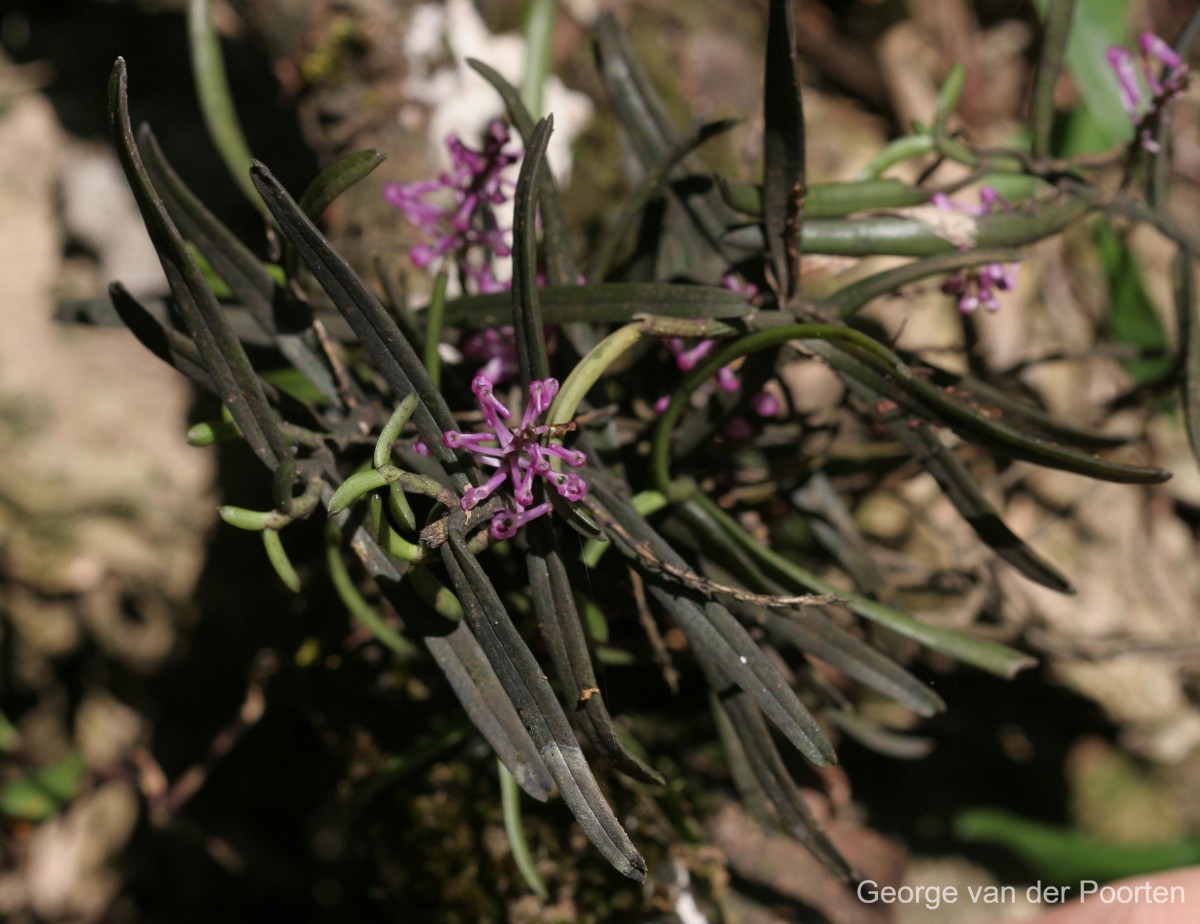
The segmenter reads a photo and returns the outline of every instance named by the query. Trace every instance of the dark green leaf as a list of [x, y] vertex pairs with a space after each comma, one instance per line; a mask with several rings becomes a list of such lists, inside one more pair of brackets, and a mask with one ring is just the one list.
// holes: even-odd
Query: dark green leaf
[[991, 641], [924, 624], [901, 612], [852, 592], [840, 591], [789, 559], [760, 544], [711, 499], [701, 493], [685, 503], [685, 509], [696, 504], [702, 514], [711, 518], [742, 548], [753, 556], [771, 575], [776, 576], [787, 586], [806, 592], [838, 595], [846, 601], [845, 606], [853, 613], [883, 626], [926, 647], [1000, 676], [1009, 677], [1037, 662], [1031, 656]]
[[123, 167], [189, 333], [196, 345], [221, 399], [225, 403], [253, 451], [271, 469], [291, 461], [291, 456], [258, 380], [241, 345], [233, 334], [215, 298], [204, 282], [177, 229], [168, 216], [162, 201], [145, 170], [129, 121], [126, 87], [126, 69], [123, 59], [117, 59], [109, 84], [109, 110], [111, 131]]
[[933, 477], [952, 504], [979, 537], [1000, 557], [1032, 581], [1061, 593], [1071, 594], [1076, 591], [1067, 579], [1029, 547], [1006, 525], [996, 509], [988, 502], [980, 487], [954, 453], [945, 446], [936, 432], [926, 428], [911, 428], [906, 419], [893, 415], [883, 416], [876, 411], [879, 397], [858, 381], [848, 380], [851, 389], [859, 394], [896, 440], [904, 445], [914, 460]]
[[532, 381], [549, 377], [549, 366], [537, 284], [536, 198], [538, 177], [553, 128], [553, 116], [541, 120], [533, 130], [522, 161], [514, 197], [513, 251], [512, 255], [513, 275], [510, 302], [522, 386], [527, 391]]
[[617, 216], [598, 244], [588, 265], [587, 276], [589, 281], [598, 282], [603, 279], [609, 268], [616, 251], [652, 199], [662, 194], [672, 172], [681, 161], [707, 141], [737, 124], [737, 120], [721, 120], [700, 125], [673, 146], [656, 166], [648, 171], [630, 195], [626, 197]]
[[527, 532], [530, 546], [527, 562], [531, 594], [542, 637], [546, 642], [557, 681], [565, 698], [565, 706], [593, 745], [620, 770], [639, 780], [664, 786], [665, 780], [624, 745], [617, 735], [596, 678], [570, 580], [560, 553], [553, 520], [544, 517], [528, 525]]
[[566, 718], [538, 664], [521, 637], [478, 561], [468, 550], [452, 520], [449, 538], [440, 550], [458, 597], [462, 600], [466, 619], [515, 706], [566, 802], [590, 840], [619, 872], [636, 881], [643, 881], [647, 866], [616, 818], [600, 790]]
[[800, 236], [806, 192], [804, 124], [796, 52], [795, 27], [791, 0], [770, 0], [769, 6], [763, 104], [764, 116], [763, 152], [763, 198], [764, 226], [777, 292], [781, 302], [789, 302], [798, 293], [800, 284]]
[[217, 390], [202, 361], [194, 343], [184, 335], [161, 322], [119, 283], [112, 283], [109, 289], [111, 303], [119, 317], [134, 335], [152, 354], [178, 370], [205, 391], [216, 395]]
[[451, 474], [458, 488], [465, 489], [471, 481], [453, 452], [443, 445], [442, 433], [458, 428], [446, 401], [431, 379], [421, 360], [392, 318], [345, 260], [335, 252], [321, 233], [264, 165], [256, 163], [251, 171], [255, 184], [282, 231], [364, 345], [375, 367], [388, 383], [397, 402], [415, 392], [421, 400], [414, 418], [423, 441]]
[[[684, 318], [741, 318], [756, 311], [745, 296], [720, 287], [663, 283], [605, 283], [585, 286], [551, 286], [540, 289], [538, 293], [543, 322], [550, 325], [582, 320], [594, 323], [627, 322], [642, 314], [648, 314]], [[511, 322], [511, 297], [507, 292], [498, 294], [458, 298], [446, 303], [446, 322], [473, 328], [491, 327]]]
[[[441, 634], [423, 634], [422, 640], [443, 672], [471, 721], [526, 792], [538, 801], [546, 801], [553, 789], [553, 781], [533, 742], [475, 638], [465, 623], [438, 620], [433, 624]], [[397, 592], [411, 570], [387, 556], [366, 526], [353, 519], [348, 510], [331, 517], [383, 594], [398, 611], [410, 611]], [[340, 477], [331, 464], [325, 473], [328, 485], [323, 494], [323, 501], [328, 506]], [[445, 626], [454, 626], [447, 634]]]
[[233, 296], [270, 340], [316, 389], [320, 398], [340, 407], [341, 399], [325, 360], [313, 350], [300, 334], [278, 331], [274, 311], [277, 305], [287, 303], [278, 299], [276, 284], [267, 268], [194, 196], [171, 167], [148, 126], [141, 126], [138, 139], [144, 148], [147, 171], [162, 194], [164, 205], [170, 217], [223, 281], [230, 287]]
[[[817, 723], [776, 668], [741, 625], [722, 604], [713, 601], [697, 602], [694, 591], [686, 591], [678, 584], [665, 583], [660, 575], [648, 571], [646, 575], [647, 591], [670, 612], [693, 649], [706, 651], [729, 679], [754, 697], [759, 706], [801, 753], [819, 767], [836, 760], [832, 747]], [[663, 562], [676, 568], [687, 569], [687, 564], [669, 544], [622, 498], [606, 484], [598, 472], [590, 471], [589, 484], [594, 491], [583, 500], [587, 507], [602, 522], [615, 519], [626, 532], [626, 536], [612, 535], [617, 548], [643, 570], [645, 565], [632, 542], [642, 546]]]
[[[785, 766], [761, 713], [751, 697], [742, 691], [731, 691], [717, 701], [716, 708], [728, 709], [728, 723], [741, 745], [748, 765], [764, 794], [776, 810], [782, 829], [802, 843], [827, 870], [843, 882], [850, 882], [854, 876], [853, 870], [813, 817], [799, 789]], [[713, 682], [718, 678], [710, 676], [710, 684], [719, 690], [724, 687]]]
[[[629, 40], [610, 12], [603, 12], [596, 25], [596, 50], [602, 78], [611, 105], [618, 121], [631, 138], [636, 155], [644, 170], [652, 172], [678, 143], [677, 131], [662, 102], [633, 51]], [[698, 192], [685, 192], [675, 184], [668, 184], [700, 237], [725, 263], [733, 263], [723, 243], [726, 226], [723, 203], [714, 185], [710, 184]], [[702, 173], [685, 162], [672, 172], [673, 179], [687, 172]]]
[[878, 297], [896, 294], [899, 288], [935, 275], [949, 273], [962, 268], [978, 266], [989, 263], [1007, 263], [1022, 260], [1024, 256], [1015, 250], [974, 249], [966, 252], [953, 251], [878, 272], [843, 287], [820, 302], [827, 315], [843, 320], [850, 317]]

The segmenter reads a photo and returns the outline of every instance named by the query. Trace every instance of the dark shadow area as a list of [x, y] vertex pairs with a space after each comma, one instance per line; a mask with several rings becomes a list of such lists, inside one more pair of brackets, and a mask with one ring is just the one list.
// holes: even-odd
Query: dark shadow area
[[946, 701], [948, 711], [923, 723], [915, 732], [935, 740], [935, 750], [922, 760], [904, 761], [882, 756], [847, 738], [838, 743], [839, 761], [853, 782], [855, 797], [868, 807], [870, 827], [903, 840], [916, 854], [961, 854], [991, 865], [1005, 881], [1019, 880], [1027, 873], [1008, 851], [964, 842], [954, 836], [951, 826], [955, 816], [966, 809], [983, 806], [1002, 808], [1028, 819], [1051, 824], [1070, 825], [1068, 781], [1064, 769], [1069, 750], [1084, 736], [1114, 739], [1115, 729], [1095, 703], [1047, 681], [1038, 671], [1027, 671], [1011, 681], [974, 671], [964, 670], [949, 674], [920, 674]]
[[[146, 12], [131, 2], [99, 3], [94, 0], [9, 0], [0, 6], [0, 45], [15, 63], [41, 62], [49, 67], [49, 84], [43, 89], [68, 133], [83, 140], [107, 141], [108, 133], [106, 105], [108, 77], [117, 56], [125, 57], [129, 70], [129, 101], [133, 126], [149, 122], [165, 153], [190, 188], [203, 191], [204, 203], [251, 247], [262, 250], [262, 217], [241, 195], [212, 144], [198, 106], [191, 73], [184, 14], [177, 12]], [[299, 195], [318, 168], [297, 124], [294, 101], [288, 99], [273, 76], [266, 55], [246, 39], [223, 42], [226, 71], [244, 133], [253, 154], [268, 165], [285, 186]]]

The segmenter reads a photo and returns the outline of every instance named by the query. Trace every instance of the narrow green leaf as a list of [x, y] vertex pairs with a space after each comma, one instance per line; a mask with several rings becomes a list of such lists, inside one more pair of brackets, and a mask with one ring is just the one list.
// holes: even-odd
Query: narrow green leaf
[[119, 317], [134, 335], [136, 339], [154, 355], [183, 374], [204, 391], [218, 395], [218, 390], [207, 370], [194, 343], [186, 336], [162, 323], [118, 282], [113, 282], [109, 288], [111, 302]]
[[[286, 289], [286, 282], [277, 277], [278, 266], [264, 264], [214, 216], [180, 179], [161, 150], [152, 131], [144, 124], [138, 131], [148, 174], [162, 194], [166, 211], [196, 251], [197, 261], [203, 271], [201, 258], [211, 264], [212, 269], [252, 320], [268, 343], [275, 346], [317, 392], [315, 396], [297, 398], [303, 403], [327, 401], [336, 407], [341, 407], [341, 397], [325, 358], [298, 331], [311, 325], [310, 311], [299, 308]], [[244, 343], [250, 338], [239, 335]]]
[[[730, 291], [722, 287], [665, 283], [604, 283], [585, 286], [551, 286], [540, 289], [538, 293], [543, 322], [550, 325], [584, 320], [593, 323], [628, 322], [641, 313], [682, 318], [742, 318], [756, 310], [743, 294]], [[508, 293], [463, 297], [446, 303], [446, 322], [473, 328], [491, 327], [511, 322], [511, 297]]]
[[705, 494], [698, 494], [686, 504], [697, 504], [705, 514], [720, 524], [723, 530], [758, 561], [789, 586], [811, 593], [838, 595], [846, 600], [846, 607], [853, 613], [883, 626], [926, 647], [1000, 676], [1010, 677], [1037, 662], [1033, 657], [997, 643], [921, 623], [910, 616], [859, 595], [836, 589], [810, 572], [758, 542]]
[[1170, 478], [1170, 473], [1158, 468], [1105, 461], [1072, 448], [1040, 440], [1001, 421], [992, 420], [968, 404], [959, 401], [917, 375], [887, 347], [857, 331], [829, 324], [796, 324], [751, 333], [709, 356], [680, 383], [660, 418], [652, 444], [651, 459], [659, 489], [665, 492], [670, 481], [669, 464], [671, 437], [691, 395], [722, 366], [751, 353], [795, 340], [833, 367], [839, 374], [854, 377], [910, 412], [936, 424], [950, 428], [964, 437], [1002, 454], [1050, 467], [1120, 483], [1160, 483]]
[[252, 158], [238, 119], [226, 75], [222, 50], [211, 16], [211, 0], [188, 0], [187, 18], [190, 59], [200, 107], [210, 134], [225, 165], [233, 178], [252, 205], [265, 213], [248, 176]]
[[[546, 801], [555, 786], [535, 746], [477, 641], [464, 621], [448, 620], [435, 627], [437, 634], [422, 634], [422, 640], [448, 681], [472, 723], [513, 774], [524, 791], [539, 801]], [[403, 610], [404, 602], [398, 591], [407, 577], [428, 572], [423, 568], [410, 569], [388, 557], [365, 525], [345, 511], [331, 518], [385, 597], [398, 610]], [[331, 469], [324, 472], [327, 482], [324, 498], [327, 507], [337, 481], [337, 472]], [[414, 618], [409, 628], [419, 631]]]
[[[893, 417], [881, 420], [894, 439], [904, 445], [914, 460], [935, 479], [942, 491], [978, 537], [1000, 557], [1029, 579], [1059, 593], [1073, 594], [1076, 590], [1065, 577], [1021, 540], [1005, 523], [993, 505], [986, 499], [981, 488], [952, 451], [945, 446], [937, 433], [925, 428], [910, 428], [906, 419]], [[878, 406], [879, 396], [861, 383], [849, 380], [849, 384], [872, 409]]]
[[[547, 276], [550, 283], [557, 286], [573, 286], [577, 284], [579, 273], [570, 249], [569, 233], [556, 180], [548, 164], [540, 173], [540, 208], [542, 217]], [[509, 117], [526, 147], [531, 147], [534, 120], [517, 91], [496, 71], [481, 61], [468, 58], [467, 63], [494, 88], [505, 104]]]
[[851, 882], [856, 874], [813, 817], [800, 791], [787, 769], [771, 736], [762, 714], [749, 695], [739, 691], [726, 696], [721, 703], [729, 712], [730, 724], [742, 745], [750, 768], [765, 795], [774, 807], [784, 830], [803, 844], [830, 873], [843, 882]]
[[567, 804], [589, 838], [620, 873], [639, 882], [645, 878], [646, 865], [605, 800], [565, 716], [537, 662], [516, 629], [481, 566], [466, 547], [452, 517], [450, 535], [440, 551], [456, 591], [464, 606], [465, 616], [524, 723]]
[[727, 119], [703, 124], [691, 131], [671, 148], [654, 168], [648, 170], [636, 187], [624, 200], [620, 210], [595, 248], [586, 273], [587, 279], [593, 283], [602, 281], [610, 267], [617, 250], [653, 198], [663, 194], [671, 174], [679, 163], [707, 141], [735, 126], [738, 120]]
[[[602, 80], [617, 120], [632, 140], [635, 153], [644, 170], [653, 170], [679, 141], [676, 130], [665, 106], [650, 82], [625, 33], [611, 13], [606, 11], [601, 14], [596, 24], [596, 49]], [[713, 184], [698, 193], [687, 193], [672, 183], [668, 187], [684, 209], [700, 239], [727, 264], [734, 262], [723, 243], [726, 225], [721, 197]], [[702, 173], [685, 161], [672, 174], [672, 178], [681, 177], [685, 172]]]
[[773, 636], [801, 651], [825, 662], [851, 679], [905, 706], [920, 716], [928, 717], [945, 710], [945, 703], [935, 692], [897, 664], [811, 608], [805, 608], [795, 616], [763, 611], [758, 614], [761, 622]]
[[1026, 400], [1014, 396], [1018, 391], [1008, 390], [968, 374], [961, 375], [941, 368], [926, 361], [919, 364], [931, 383], [964, 401], [968, 401], [989, 417], [1005, 419], [1014, 426], [1042, 439], [1093, 450], [1114, 448], [1129, 444], [1133, 437], [1103, 433], [1079, 427], [1053, 416], [1048, 412]]
[[538, 872], [523, 829], [517, 781], [500, 760], [498, 762], [502, 808], [507, 839], [519, 872], [530, 890], [541, 900], [546, 901], [549, 894], [544, 882]]
[[[369, 149], [352, 153], [341, 158], [324, 168], [310, 184], [299, 200], [299, 207], [314, 221], [319, 219], [333, 202], [344, 192], [371, 173], [387, 158], [386, 154]], [[246, 169], [250, 166], [248, 161]]]
[[178, 231], [166, 213], [162, 200], [147, 175], [129, 122], [125, 60], [118, 58], [114, 66], [109, 86], [109, 115], [114, 144], [185, 324], [225, 405], [229, 408], [252, 450], [272, 471], [292, 458], [249, 360], [190, 256]]
[[659, 785], [666, 785], [662, 776], [628, 749], [617, 735], [595, 675], [573, 588], [560, 552], [560, 545], [552, 518], [542, 518], [526, 526], [529, 551], [526, 564], [530, 582], [530, 591], [541, 634], [547, 645], [556, 679], [564, 696], [564, 706], [595, 747], [621, 771], [637, 779]]
[[1017, 262], [1025, 258], [1018, 250], [974, 249], [966, 252], [957, 251], [924, 258], [901, 266], [889, 268], [845, 286], [821, 301], [824, 312], [843, 321], [877, 298], [895, 294], [900, 287], [934, 276], [984, 264]]
[[798, 294], [800, 285], [800, 236], [806, 193], [804, 124], [797, 61], [795, 26], [791, 0], [769, 0], [763, 104], [764, 118], [763, 151], [763, 200], [764, 226], [777, 292], [781, 302], [788, 303]]
[[[824, 733], [783, 677], [742, 626], [722, 604], [710, 600], [701, 604], [679, 585], [664, 582], [660, 575], [647, 572], [645, 576], [647, 589], [658, 602], [669, 610], [692, 648], [706, 650], [730, 680], [751, 695], [771, 720], [802, 754], [819, 767], [836, 761], [836, 756]], [[687, 564], [671, 546], [609, 486], [598, 472], [589, 471], [589, 484], [593, 491], [582, 501], [598, 519], [619, 521], [625, 535], [613, 535], [614, 543], [635, 565], [645, 570], [645, 566], [632, 543], [636, 543], [670, 566], [686, 570]]]
[[522, 387], [526, 391], [532, 381], [544, 379], [550, 375], [536, 278], [537, 272], [536, 213], [535, 197], [538, 187], [538, 178], [553, 128], [553, 116], [548, 116], [535, 126], [523, 157], [514, 197], [513, 263], [513, 281], [510, 295], [513, 325]]
[[415, 391], [421, 400], [414, 417], [423, 441], [450, 474], [457, 488], [464, 490], [471, 480], [456, 456], [442, 441], [443, 432], [458, 428], [448, 405], [412, 346], [377, 299], [343, 258], [335, 252], [321, 233], [264, 165], [256, 163], [251, 172], [256, 186], [287, 238], [364, 345], [377, 371], [385, 378], [397, 401]]

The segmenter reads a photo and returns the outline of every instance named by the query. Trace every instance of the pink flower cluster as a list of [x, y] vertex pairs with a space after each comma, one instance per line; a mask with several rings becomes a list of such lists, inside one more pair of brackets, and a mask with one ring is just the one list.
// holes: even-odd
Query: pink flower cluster
[[1153, 135], [1156, 123], [1164, 117], [1167, 105], [1186, 88], [1189, 75], [1189, 68], [1167, 42], [1150, 32], [1143, 32], [1139, 41], [1141, 56], [1136, 58], [1129, 49], [1119, 46], [1110, 46], [1105, 56], [1117, 79], [1122, 104], [1136, 131], [1138, 144], [1147, 151], [1155, 152], [1160, 148]]
[[[958, 309], [964, 314], [970, 314], [982, 305], [990, 311], [998, 311], [1001, 306], [996, 292], [1009, 291], [1015, 286], [1015, 278], [1018, 264], [988, 263], [981, 267], [959, 269], [947, 278], [941, 287], [943, 292], [958, 296]], [[955, 202], [942, 193], [935, 194], [931, 199], [932, 204], [941, 209], [979, 216], [989, 214], [998, 206], [1004, 209], [1012, 207], [992, 186], [982, 186], [979, 191], [980, 205], [973, 206]]]
[[[689, 348], [683, 338], [668, 338], [664, 342], [668, 350], [675, 359], [677, 367], [684, 372], [689, 372], [710, 355], [717, 345], [717, 340], [704, 338]], [[751, 398], [751, 406], [760, 417], [774, 417], [780, 409], [780, 402], [768, 392], [763, 391]], [[721, 366], [716, 375], [717, 387], [728, 393], [735, 393], [741, 389], [741, 379], [732, 365]], [[722, 279], [723, 286], [730, 291], [744, 293], [749, 300], [755, 298], [760, 292], [753, 283], [744, 283], [731, 273], [726, 273]], [[751, 431], [749, 425], [741, 418], [735, 418], [727, 429], [727, 435], [736, 438], [746, 438]], [[669, 405], [669, 396], [661, 396], [655, 404], [655, 410], [661, 413]], [[713, 386], [706, 384], [701, 391], [711, 393]]]
[[492, 267], [493, 258], [510, 256], [511, 248], [506, 237], [510, 229], [499, 228], [494, 207], [507, 201], [514, 185], [502, 177], [503, 170], [518, 160], [520, 154], [503, 150], [511, 138], [504, 123], [495, 120], [488, 127], [481, 151], [470, 148], [456, 135], [449, 135], [445, 142], [451, 159], [451, 169], [432, 180], [388, 184], [382, 194], [428, 239], [410, 248], [410, 256], [416, 266], [426, 268], [441, 257], [453, 257], [462, 273], [474, 283], [477, 292], [486, 294], [506, 289], [507, 285], [496, 280]]
[[507, 481], [512, 485], [513, 506], [499, 510], [490, 523], [489, 534], [496, 539], [512, 538], [520, 527], [551, 510], [548, 500], [535, 505], [533, 486], [535, 476], [544, 479], [565, 499], [578, 502], [587, 494], [587, 484], [579, 474], [556, 472], [552, 466], [555, 458], [576, 469], [586, 463], [586, 454], [551, 443], [543, 446], [542, 439], [557, 428], [536, 422], [549, 408], [560, 386], [557, 379], [548, 378], [532, 382], [519, 429], [511, 429], [506, 422], [514, 416], [493, 394], [494, 381], [480, 374], [472, 381], [472, 388], [488, 431], [474, 434], [448, 431], [443, 435], [446, 447], [470, 451], [481, 464], [495, 468], [496, 472], [482, 485], [469, 487], [460, 501], [463, 510], [470, 510], [489, 497]]

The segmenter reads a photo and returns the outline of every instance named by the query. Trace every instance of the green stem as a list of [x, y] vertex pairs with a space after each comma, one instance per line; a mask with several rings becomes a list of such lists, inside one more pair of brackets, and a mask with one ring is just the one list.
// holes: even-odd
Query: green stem
[[275, 529], [267, 528], [262, 531], [263, 543], [269, 560], [280, 579], [288, 589], [294, 593], [300, 593], [301, 585], [299, 577], [288, 557], [281, 541], [279, 532]]
[[881, 149], [859, 173], [857, 179], [862, 180], [877, 180], [891, 167], [906, 160], [932, 153], [935, 149], [933, 137], [928, 134], [916, 134], [902, 137], [894, 140]]
[[548, 425], [564, 424], [573, 419], [580, 403], [608, 368], [643, 337], [643, 325], [639, 321], [621, 327], [598, 344], [578, 363], [563, 383], [547, 414], [546, 421]]
[[526, 838], [522, 824], [519, 789], [515, 778], [499, 758], [497, 764], [499, 775], [501, 798], [506, 834], [517, 868], [528, 887], [541, 901], [547, 901], [549, 894], [546, 886], [538, 872]]
[[326, 539], [327, 562], [331, 580], [337, 593], [353, 619], [369, 631], [381, 643], [402, 658], [412, 657], [416, 652], [415, 647], [387, 624], [379, 614], [358, 591], [341, 554], [341, 531], [331, 523], [327, 528]]

